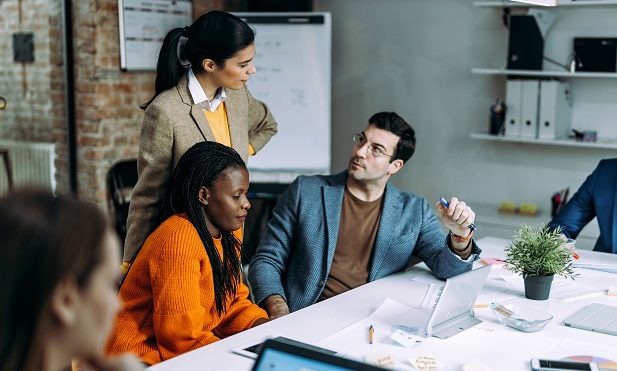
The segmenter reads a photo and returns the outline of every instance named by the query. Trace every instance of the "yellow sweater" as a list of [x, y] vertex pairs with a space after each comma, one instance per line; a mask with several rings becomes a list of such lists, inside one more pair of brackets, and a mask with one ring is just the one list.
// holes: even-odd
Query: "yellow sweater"
[[[229, 125], [226, 106], [224, 102], [217, 107], [217, 109], [213, 112], [203, 109], [207, 121], [217, 142], [225, 145], [229, 147], [232, 147], [230, 130]], [[252, 145], [249, 142], [249, 149], [248, 151], [249, 155], [254, 155], [255, 151]]]
[[[152, 365], [247, 329], [259, 318], [268, 318], [266, 312], [248, 300], [248, 289], [243, 283], [239, 284], [235, 297], [229, 297], [226, 304], [226, 311], [220, 316], [216, 313], [212, 271], [208, 256], [196, 230], [186, 218], [180, 215], [174, 215], [167, 219], [148, 237], [130, 270], [119, 292], [120, 297], [124, 304], [115, 321], [112, 333], [106, 345], [106, 354], [117, 355], [127, 352], [132, 352], [141, 358], [143, 362]], [[214, 239], [218, 252], [222, 255], [221, 241]], [[233, 233], [240, 239], [241, 229]]]

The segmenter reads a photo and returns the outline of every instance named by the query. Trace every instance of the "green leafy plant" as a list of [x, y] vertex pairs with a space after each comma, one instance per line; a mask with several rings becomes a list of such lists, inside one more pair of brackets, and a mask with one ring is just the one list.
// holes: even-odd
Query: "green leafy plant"
[[561, 234], [561, 227], [551, 231], [547, 226], [537, 227], [531, 227], [526, 225], [522, 225], [515, 235], [513, 241], [505, 248], [507, 268], [521, 274], [524, 277], [535, 275], [539, 276], [554, 275], [560, 275], [565, 277], [574, 279], [578, 274], [575, 273], [572, 266], [572, 252], [565, 246], [565, 242]]

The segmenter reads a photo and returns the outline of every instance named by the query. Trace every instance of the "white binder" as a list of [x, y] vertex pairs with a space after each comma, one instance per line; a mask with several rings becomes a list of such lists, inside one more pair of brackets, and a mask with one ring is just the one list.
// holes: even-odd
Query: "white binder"
[[519, 137], [521, 133], [521, 107], [522, 85], [522, 80], [507, 80], [506, 89], [506, 114], [504, 126], [504, 135], [511, 137]]
[[568, 83], [557, 81], [542, 81], [540, 87], [539, 136], [542, 139], [562, 139], [567, 137], [571, 130], [572, 109], [572, 105], [570, 87]]
[[524, 80], [522, 85], [521, 112], [521, 137], [532, 138], [537, 138], [538, 134], [538, 124], [539, 92], [540, 80]]

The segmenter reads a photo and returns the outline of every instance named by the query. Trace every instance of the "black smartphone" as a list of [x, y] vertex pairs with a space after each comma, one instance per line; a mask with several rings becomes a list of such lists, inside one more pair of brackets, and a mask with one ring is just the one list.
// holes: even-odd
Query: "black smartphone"
[[599, 370], [597, 364], [592, 362], [589, 363], [585, 362], [578, 362], [555, 360], [539, 359], [531, 359], [531, 366], [532, 370], [537, 371], [553, 371], [564, 370], [597, 371]]

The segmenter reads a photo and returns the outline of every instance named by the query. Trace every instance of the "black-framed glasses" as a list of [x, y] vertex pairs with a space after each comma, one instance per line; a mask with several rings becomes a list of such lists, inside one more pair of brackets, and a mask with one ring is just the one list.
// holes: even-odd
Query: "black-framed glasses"
[[[384, 151], [381, 147], [374, 144], [369, 143], [368, 149], [367, 153], [370, 153], [375, 158], [383, 156], [393, 157], [393, 154], [389, 154]], [[353, 135], [353, 140], [355, 144], [361, 147], [367, 143], [367, 139], [363, 133], [357, 133]]]

